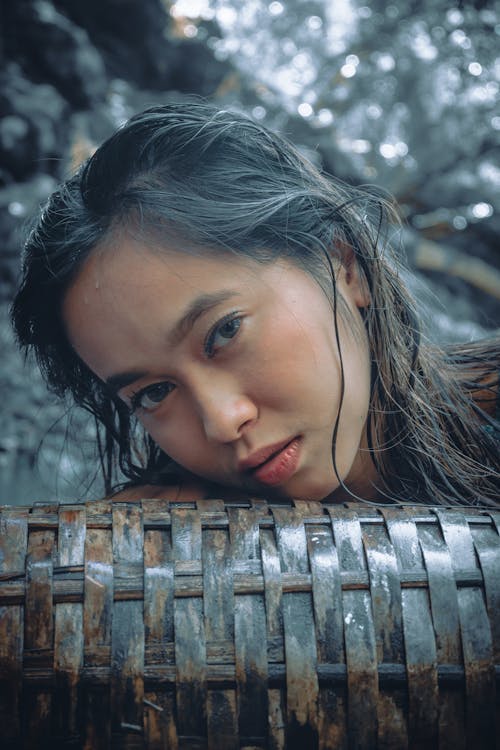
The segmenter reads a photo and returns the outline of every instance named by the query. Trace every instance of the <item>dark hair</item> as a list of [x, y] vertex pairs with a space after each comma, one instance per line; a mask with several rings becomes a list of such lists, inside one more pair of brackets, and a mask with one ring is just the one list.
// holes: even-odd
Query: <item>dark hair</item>
[[[162, 241], [197, 248], [220, 249], [266, 262], [283, 256], [312, 274], [332, 298], [336, 316], [345, 312], [335, 284], [335, 270], [347, 251], [353, 254], [372, 299], [364, 314], [372, 361], [372, 384], [368, 429], [369, 446], [383, 483], [382, 491], [391, 499], [448, 504], [494, 502], [499, 491], [498, 441], [483, 428], [483, 421], [495, 424], [470, 397], [482, 376], [499, 371], [499, 342], [483, 347], [444, 352], [421, 343], [418, 318], [390, 251], [388, 233], [396, 218], [392, 205], [373, 190], [353, 188], [319, 172], [287, 141], [245, 116], [197, 101], [153, 108], [135, 116], [103, 144], [80, 170], [51, 196], [25, 246], [23, 279], [11, 313], [20, 345], [34, 352], [50, 387], [59, 394], [71, 393], [77, 403], [95, 415], [99, 425], [100, 453], [108, 489], [112, 486], [118, 467], [131, 483], [162, 483], [177, 469], [136, 423], [121, 400], [113, 396], [70, 347], [61, 319], [61, 303], [65, 292], [92, 251], [120, 231], [138, 232], [161, 247]], [[470, 377], [480, 361], [480, 374]]]

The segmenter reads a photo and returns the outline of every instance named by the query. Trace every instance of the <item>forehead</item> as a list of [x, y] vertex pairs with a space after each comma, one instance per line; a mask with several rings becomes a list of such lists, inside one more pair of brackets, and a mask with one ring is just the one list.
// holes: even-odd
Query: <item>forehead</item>
[[[264, 264], [229, 253], [182, 253], [178, 250], [154, 249], [130, 238], [123, 238], [120, 242], [97, 250], [87, 260], [63, 300], [63, 319], [71, 344], [86, 363], [101, 377], [107, 374], [110, 361], [132, 361], [132, 350], [137, 359], [144, 358], [164, 342], [168, 331], [173, 329], [185, 310], [200, 294], [213, 295], [223, 292], [227, 299], [232, 292], [234, 296], [234, 305], [238, 306], [238, 296], [265, 304], [270, 301], [277, 303], [292, 294], [299, 295], [290, 288], [290, 266], [281, 261]], [[318, 289], [310, 277], [297, 269], [299, 286], [314, 285], [317, 294]]]
[[254, 261], [229, 252], [209, 250], [182, 250], [167, 246], [159, 247], [125, 236], [115, 242], [97, 248], [85, 262], [68, 292], [67, 296], [84, 291], [94, 297], [100, 296], [107, 291], [118, 289], [139, 289], [158, 286], [168, 287], [170, 294], [181, 293], [187, 289], [215, 285], [221, 280], [230, 278], [242, 282], [258, 278], [258, 270], [262, 266]]
[[230, 286], [242, 289], [258, 282], [260, 266], [257, 262], [238, 257], [231, 253], [199, 252], [187, 252], [166, 248], [154, 248], [129, 238], [122, 238], [119, 242], [97, 249], [86, 261], [64, 297], [62, 310], [63, 318], [71, 339], [74, 332], [79, 330], [90, 315], [112, 316], [124, 323], [139, 315], [145, 314], [161, 304], [166, 325], [170, 314], [173, 318], [191, 298], [201, 293], [211, 293]]

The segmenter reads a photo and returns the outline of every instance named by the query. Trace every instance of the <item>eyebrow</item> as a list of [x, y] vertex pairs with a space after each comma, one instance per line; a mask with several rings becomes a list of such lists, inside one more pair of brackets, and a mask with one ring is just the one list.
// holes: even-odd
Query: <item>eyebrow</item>
[[[193, 327], [197, 320], [203, 315], [218, 305], [239, 294], [236, 290], [223, 289], [213, 293], [205, 293], [200, 295], [191, 301], [181, 316], [168, 334], [168, 340], [173, 344], [179, 343]], [[147, 375], [147, 371], [137, 370], [130, 370], [111, 375], [104, 381], [111, 391], [116, 394], [125, 387]]]
[[112, 375], [105, 380], [105, 382], [110, 391], [116, 394], [123, 388], [147, 375], [147, 371], [138, 371], [132, 370]]
[[186, 309], [169, 333], [167, 338], [174, 344], [179, 343], [192, 328], [198, 319], [203, 315], [218, 305], [239, 294], [236, 290], [223, 289], [216, 292], [210, 293], [205, 293], [200, 295], [190, 302]]

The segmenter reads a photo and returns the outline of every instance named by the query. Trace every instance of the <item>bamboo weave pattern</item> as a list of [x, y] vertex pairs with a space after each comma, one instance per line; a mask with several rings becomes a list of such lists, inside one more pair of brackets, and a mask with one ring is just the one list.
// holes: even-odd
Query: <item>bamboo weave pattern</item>
[[263, 500], [229, 503], [217, 499], [178, 504], [160, 500], [136, 502], [96, 502], [79, 505], [35, 505], [31, 508], [2, 507], [0, 517], [0, 733], [2, 748], [209, 748], [394, 749], [415, 748], [500, 749], [500, 514], [494, 511], [323, 505], [311, 501], [274, 505]]

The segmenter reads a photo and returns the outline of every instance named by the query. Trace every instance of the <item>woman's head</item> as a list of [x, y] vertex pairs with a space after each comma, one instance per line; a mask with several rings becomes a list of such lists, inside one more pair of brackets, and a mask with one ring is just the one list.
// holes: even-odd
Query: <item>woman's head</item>
[[[339, 318], [337, 342], [331, 301], [308, 273], [286, 260], [256, 261], [226, 251], [187, 253], [164, 246], [155, 250], [125, 234], [118, 241], [91, 255], [64, 297], [62, 312], [70, 344], [90, 369], [131, 409], [157, 445], [177, 463], [200, 478], [249, 491], [321, 499], [339, 487], [339, 481], [366, 475], [369, 454], [360, 450], [369, 406], [370, 372], [367, 341], [359, 308], [367, 305], [367, 296], [354, 270], [338, 272], [337, 293], [341, 295], [347, 312]], [[342, 400], [334, 467], [332, 459], [333, 433]]]
[[[126, 476], [136, 481], [156, 481], [170, 465], [163, 449], [173, 444], [147, 423], [151, 434], [142, 440], [126, 403], [101, 380], [131, 368], [135, 360], [114, 356], [103, 363], [102, 352], [117, 351], [102, 338], [97, 358], [87, 339], [102, 319], [103, 328], [112, 329], [104, 294], [119, 295], [119, 279], [140, 288], [140, 273], [151, 271], [154, 291], [133, 308], [133, 289], [127, 286], [131, 310], [154, 310], [162, 289], [178, 279], [171, 296], [186, 286], [191, 270], [204, 268], [194, 293], [198, 297], [206, 280], [229, 268], [233, 274], [246, 274], [244, 287], [252, 290], [249, 297], [267, 294], [266, 303], [281, 300], [292, 321], [288, 288], [273, 276], [278, 270], [290, 283], [300, 277], [304, 300], [310, 287], [321, 310], [317, 325], [320, 331], [326, 316], [331, 323], [330, 338], [323, 341], [332, 381], [315, 357], [314, 338], [300, 320], [315, 308], [309, 303], [294, 320], [297, 334], [302, 331], [302, 351], [312, 355], [302, 360], [304, 382], [317, 365], [325, 391], [332, 388], [328, 451], [333, 444], [333, 482], [349, 480], [349, 462], [358, 461], [358, 447], [383, 449], [370, 453], [383, 477], [390, 450], [412, 437], [410, 403], [419, 369], [418, 327], [410, 300], [387, 255], [385, 234], [392, 211], [383, 199], [323, 176], [287, 142], [244, 116], [197, 102], [154, 108], [136, 116], [99, 148], [81, 170], [51, 197], [26, 245], [23, 282], [12, 311], [20, 343], [34, 350], [51, 386], [59, 393], [71, 392], [77, 402], [93, 412], [105, 428], [104, 449], [110, 474], [114, 454]], [[274, 383], [290, 372], [297, 343], [283, 338], [278, 338], [285, 351], [267, 362]], [[294, 424], [289, 432], [272, 431], [247, 445], [255, 450], [296, 436]], [[350, 460], [341, 455], [350, 428], [364, 419], [356, 450], [349, 449]], [[398, 466], [400, 488], [415, 474], [407, 453]], [[177, 362], [162, 362], [160, 371], [175, 383]], [[214, 334], [232, 340], [230, 327], [240, 324], [238, 316]], [[173, 457], [192, 472], [197, 469], [175, 448]], [[172, 308], [165, 292], [167, 319], [172, 322]], [[120, 314], [126, 312], [128, 299], [122, 296]], [[159, 399], [162, 390], [148, 392], [148, 397]], [[420, 411], [427, 408], [420, 388]], [[141, 372], [148, 362], [138, 357]], [[217, 470], [214, 479], [226, 480]], [[358, 385], [354, 372], [362, 373]], [[190, 303], [185, 295], [178, 303]]]

